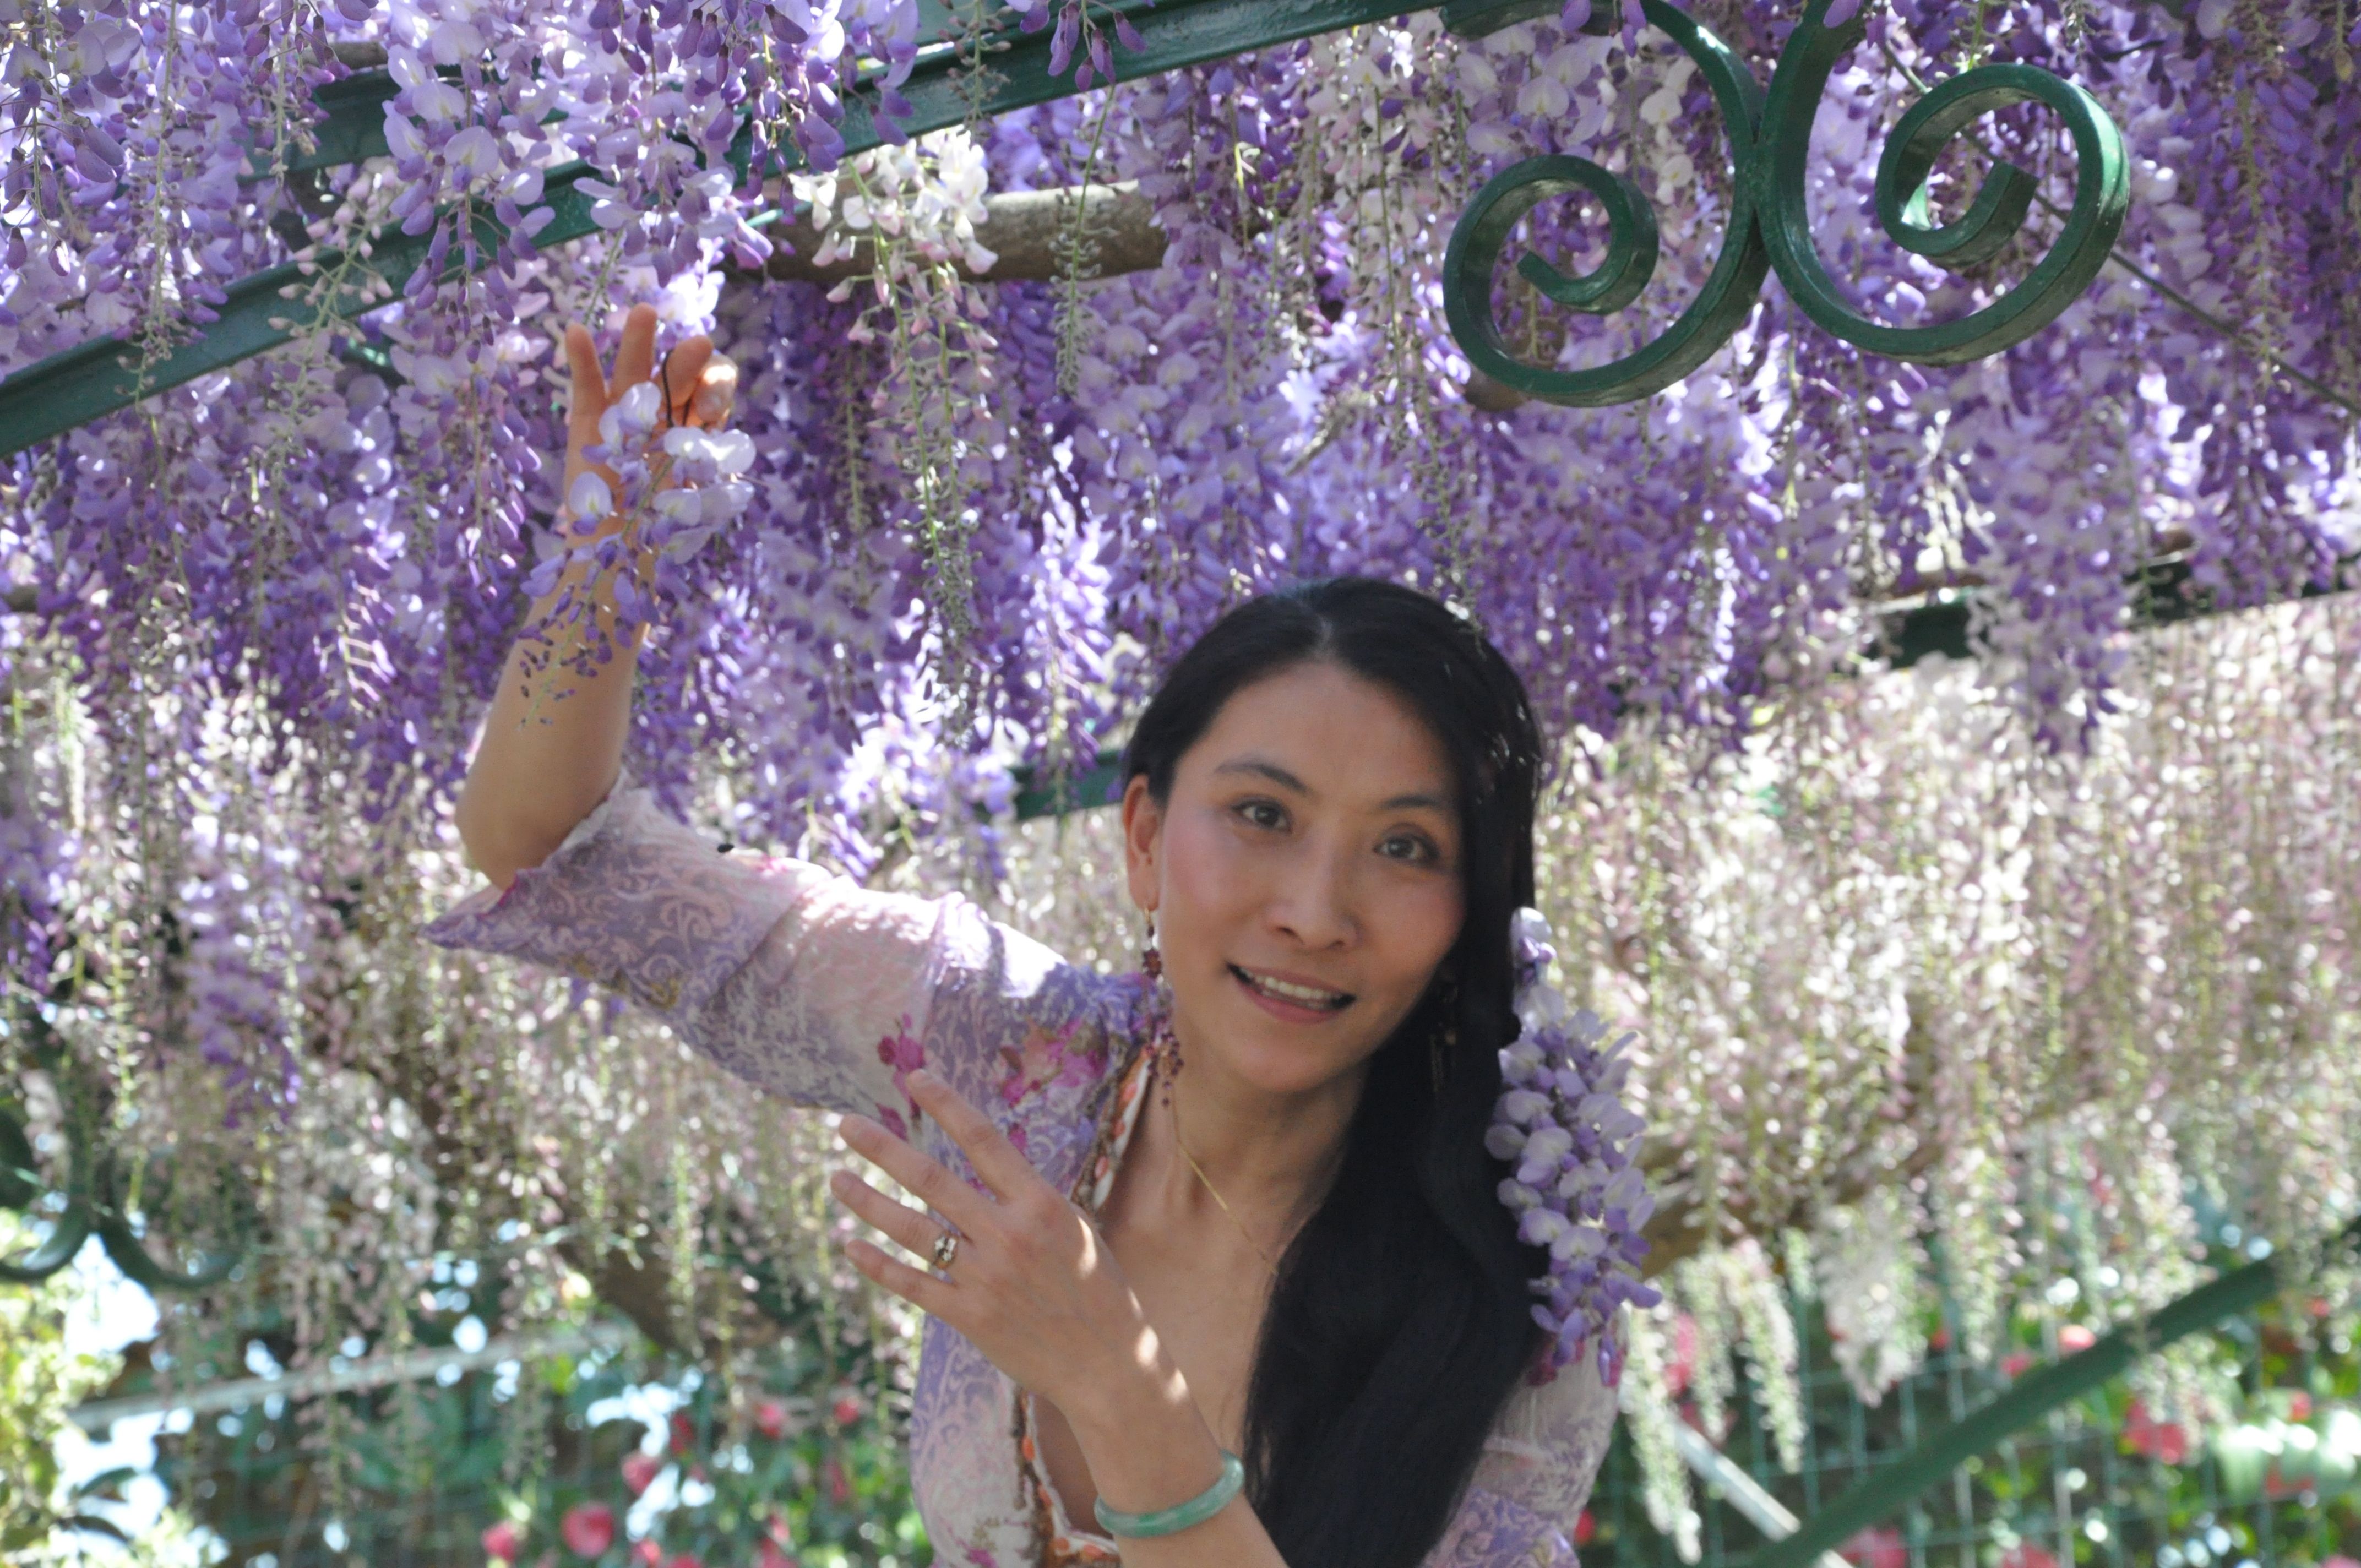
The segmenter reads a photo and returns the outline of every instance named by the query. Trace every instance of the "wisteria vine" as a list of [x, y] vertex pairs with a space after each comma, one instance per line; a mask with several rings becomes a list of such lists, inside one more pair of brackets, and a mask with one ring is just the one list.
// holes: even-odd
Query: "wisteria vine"
[[[1926, 84], [1982, 61], [2023, 60], [2089, 87], [2125, 130], [2133, 181], [2119, 260], [2054, 326], [2003, 356], [1947, 370], [1869, 356], [1812, 327], [1774, 289], [1726, 348], [1644, 404], [1586, 411], [1515, 403], [1476, 381], [1444, 328], [1438, 270], [1454, 221], [1489, 174], [1545, 152], [1593, 159], [1654, 203], [1664, 238], [1657, 284], [1620, 317], [1562, 312], [1504, 275], [1500, 328], [1532, 361], [1593, 365], [1661, 330], [1694, 295], [1730, 209], [1725, 144], [1688, 58], [1621, 13], [1585, 31], [1588, 5], [1472, 40], [1432, 13], [1111, 86], [1128, 37], [1121, 15], [1084, 0], [1028, 0], [1082, 95], [846, 156], [848, 93], [872, 81], [889, 138], [923, 40], [916, 0], [0, 0], [0, 373], [106, 333], [150, 362], [206, 328], [231, 281], [280, 262], [311, 269], [285, 304], [293, 340], [8, 458], [0, 477], [0, 959], [11, 1019], [37, 1013], [123, 1110], [110, 1135], [160, 1138], [269, 1176], [287, 1206], [270, 1221], [287, 1238], [346, 1211], [329, 1190], [385, 1190], [390, 1226], [475, 1223], [440, 1194], [515, 1179], [500, 1201], [531, 1236], [575, 1223], [696, 1230], [754, 1179], [658, 1155], [730, 1148], [729, 1108], [577, 1042], [565, 990], [434, 968], [412, 955], [419, 920], [463, 883], [443, 822], [473, 730], [527, 606], [577, 543], [562, 521], [563, 370], [550, 348], [569, 320], [609, 333], [625, 306], [656, 303], [671, 335], [709, 331], [741, 367], [737, 435], [653, 455], [697, 470], [690, 501], [653, 498], [653, 474], [624, 466], [607, 504], [650, 510], [636, 772], [721, 835], [775, 844], [890, 881], [916, 869], [1009, 872], [1037, 852], [977, 820], [1005, 806], [1016, 766], [1086, 765], [1135, 708], [1165, 661], [1242, 597], [1298, 576], [1367, 571], [1436, 588], [1468, 607], [1510, 653], [1564, 743], [1567, 787], [1620, 778], [1582, 825], [1568, 819], [1552, 920], [1643, 995], [1585, 995], [1601, 1014], [1650, 1014], [1635, 1080], [1653, 1120], [1686, 1129], [1683, 1212], [1705, 1215], [1719, 1273], [1675, 1289], [1762, 1316], [1758, 1290], [1782, 1224], [1827, 1223], [1831, 1257], [1914, 1280], [1916, 1215], [1938, 1207], [1969, 1327], [1992, 1322], [2016, 1243], [1977, 1216], [2029, 1177], [2024, 1162], [1946, 1148], [1925, 1164], [1876, 1141], [1883, 1101], [1825, 1053], [1794, 1095], [1809, 1146], [1784, 1163], [1725, 1114], [1708, 1064], [1737, 1036], [1682, 1021], [1743, 1001], [1676, 983], [1670, 957], [1726, 953], [1729, 911], [1769, 906], [1675, 807], [1712, 759], [1748, 758], [1775, 735], [1824, 803], [1865, 730], [1946, 740], [1942, 718], [2012, 725], [2009, 765], [2099, 767], [2117, 707], [2151, 699], [2122, 626], [2158, 561], [2219, 607], [2323, 587], [2361, 540], [2361, 11], [2347, 0], [1893, 0], [1823, 104], [1808, 176], [1817, 248], [1858, 310], [1915, 323], [1960, 315], [2022, 273], [2055, 231], [2037, 203], [2029, 234], [1980, 271], [1953, 275], [1890, 245], [1871, 202], [1886, 137]], [[1931, 783], [1956, 843], [1908, 839], [1997, 880], [1975, 917], [1925, 925], [1931, 894], [1833, 849], [1828, 895], [1765, 970], [1820, 1040], [1905, 1067], [1901, 1017], [1961, 1064], [1924, 1088], [2021, 1156], [2038, 1119], [2019, 1093], [2044, 1016], [1992, 833], [2032, 820], [2031, 793], [1985, 792], [1983, 824]], [[995, 198], [1115, 185], [1154, 210], [1161, 265], [1097, 279], [995, 280]], [[1938, 590], [1970, 594], [1990, 650], [1976, 700], [1921, 693], [1932, 717], [1859, 718], [1883, 609]], [[598, 1160], [506, 1159], [484, 1094], [522, 1038], [561, 1152], [604, 1146], [627, 1121], [635, 1171], [669, 1195], [638, 1216]], [[1993, 116], [1938, 167], [1938, 216], [1966, 198], [1986, 148], [2062, 200], [2070, 163], [2037, 110]], [[314, 91], [381, 66], [388, 154], [312, 170], [304, 148]], [[653, 1323], [665, 1299], [734, 1323], [686, 1244], [635, 1273], [575, 1255]], [[349, 323], [315, 308], [391, 228], [426, 246], [431, 266]], [[1699, 13], [1766, 77], [1793, 0], [1718, 0]], [[2128, 975], [2162, 933], [2189, 933], [2169, 906], [2093, 926], [2090, 971]], [[335, 1260], [297, 1273], [322, 1333], [395, 1288]], [[1578, 271], [1600, 254], [1582, 208], [1538, 209], [1520, 240]], [[596, 233], [538, 245], [549, 181], [578, 159]], [[2128, 1108], [2143, 1071], [2189, 1091], [2194, 1057], [2074, 1058]], [[1909, 1314], [1858, 1323], [1864, 1389], [1908, 1361]], [[2346, 997], [2343, 971], [2235, 995], [2245, 1028], [2259, 1010]], [[2161, 1144], [2115, 1175], [2140, 1223], [2163, 1234]], [[362, 1113], [402, 1159], [400, 1193], [335, 1143]], [[1073, 885], [1020, 890], [1010, 913], [1046, 928], [1083, 922]], [[770, 280], [791, 223], [843, 281]], [[2097, 914], [2159, 896], [2130, 838]], [[2313, 918], [2278, 883], [2219, 918]], [[1795, 976], [1878, 978], [1857, 1008]], [[2171, 1271], [2152, 1248], [2122, 1289], [2147, 1301]], [[2218, 978], [2251, 927], [2224, 925], [2202, 972]], [[2175, 1149], [2234, 1137], [2236, 1120], [2191, 1122]], [[2173, 787], [2142, 774], [2125, 809], [2156, 813]], [[2163, 992], [2128, 992], [2108, 1041]], [[1913, 993], [1905, 974], [1987, 977]]]

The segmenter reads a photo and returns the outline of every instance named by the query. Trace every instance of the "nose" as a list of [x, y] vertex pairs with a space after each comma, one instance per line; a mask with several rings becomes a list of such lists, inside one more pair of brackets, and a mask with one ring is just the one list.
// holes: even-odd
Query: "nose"
[[1350, 850], [1341, 842], [1315, 840], [1282, 875], [1266, 911], [1271, 927], [1308, 949], [1323, 950], [1349, 946], [1358, 934], [1358, 922], [1352, 877], [1353, 861]]

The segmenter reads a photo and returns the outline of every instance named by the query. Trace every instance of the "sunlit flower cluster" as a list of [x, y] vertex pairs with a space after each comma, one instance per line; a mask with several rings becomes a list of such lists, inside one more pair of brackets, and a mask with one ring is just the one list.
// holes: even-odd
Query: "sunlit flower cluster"
[[1626, 1304], [1651, 1308], [1662, 1298], [1639, 1281], [1637, 1267], [1648, 1250], [1642, 1231], [1654, 1209], [1632, 1155], [1643, 1123], [1621, 1102], [1630, 1064], [1621, 1054], [1631, 1036], [1601, 1048], [1607, 1026], [1587, 1011], [1569, 1014], [1545, 971], [1556, 957], [1540, 913], [1525, 909], [1516, 918], [1519, 1038], [1500, 1053], [1502, 1095], [1485, 1148], [1512, 1169], [1499, 1185], [1500, 1201], [1518, 1215], [1520, 1238], [1550, 1253], [1549, 1273], [1534, 1281], [1534, 1320], [1552, 1335], [1546, 1363], [1553, 1371], [1593, 1350], [1601, 1380], [1611, 1387], [1620, 1378], [1620, 1314]]

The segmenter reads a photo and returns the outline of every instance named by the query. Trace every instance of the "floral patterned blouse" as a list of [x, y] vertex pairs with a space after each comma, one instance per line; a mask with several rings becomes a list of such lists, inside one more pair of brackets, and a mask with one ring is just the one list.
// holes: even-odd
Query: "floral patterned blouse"
[[[531, 959], [617, 989], [657, 1014], [703, 1054], [755, 1086], [799, 1104], [864, 1113], [905, 1133], [918, 1119], [902, 1087], [907, 1071], [925, 1064], [988, 1112], [1045, 1177], [1093, 1212], [1108, 1193], [1146, 1094], [1147, 981], [1072, 966], [955, 894], [932, 900], [872, 891], [807, 862], [726, 851], [664, 815], [643, 790], [623, 785], [580, 824], [542, 866], [521, 872], [506, 894], [479, 891], [429, 927], [433, 941]], [[922, 1338], [910, 1460], [916, 1496], [939, 1563], [962, 1568], [1052, 1568], [1117, 1562], [1114, 1541], [1071, 1519], [1033, 1453], [1027, 1402], [1013, 1383], [952, 1329], [929, 1318]], [[1616, 1405], [1586, 1356], [1548, 1383], [1521, 1385], [1504, 1408], [1455, 1519], [1428, 1561], [1430, 1568], [1547, 1568], [1576, 1562], [1570, 1539], [1605, 1449]], [[917, 1137], [930, 1154], [963, 1170], [957, 1151], [928, 1123]]]

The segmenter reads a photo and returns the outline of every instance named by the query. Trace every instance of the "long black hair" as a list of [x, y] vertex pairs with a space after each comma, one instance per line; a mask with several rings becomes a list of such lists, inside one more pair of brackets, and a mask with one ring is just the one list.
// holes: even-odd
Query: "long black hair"
[[1283, 1257], [1257, 1347], [1248, 1390], [1245, 1445], [1251, 1502], [1290, 1568], [1414, 1568], [1441, 1539], [1500, 1408], [1540, 1349], [1527, 1282], [1545, 1268], [1545, 1255], [1523, 1244], [1495, 1190], [1506, 1169], [1482, 1146], [1501, 1086], [1497, 1051], [1514, 1038], [1510, 917], [1533, 897], [1532, 826], [1542, 747], [1526, 693], [1515, 672], [1475, 627], [1427, 595], [1375, 579], [1343, 577], [1309, 583], [1251, 600], [1226, 615], [1175, 663], [1138, 722], [1125, 754], [1125, 779], [1145, 774], [1152, 797], [1167, 802], [1179, 762], [1239, 689], [1301, 663], [1324, 661], [1389, 690], [1422, 716], [1455, 771], [1465, 876], [1463, 928], [1427, 993], [1374, 1056], [1333, 1186]]

